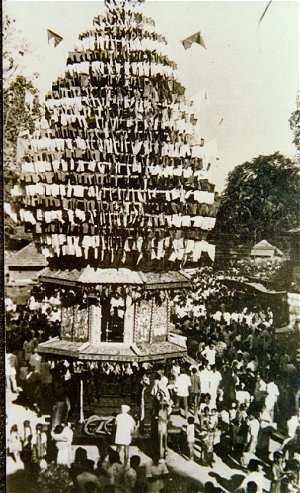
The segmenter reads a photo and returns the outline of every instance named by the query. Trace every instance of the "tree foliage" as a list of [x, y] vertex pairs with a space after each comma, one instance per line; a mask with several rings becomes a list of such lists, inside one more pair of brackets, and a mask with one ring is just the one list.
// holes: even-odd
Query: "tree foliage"
[[[20, 36], [15, 26], [15, 20], [5, 16], [3, 24], [3, 167], [4, 189], [4, 201], [11, 202], [11, 197], [10, 190], [20, 177], [20, 150], [21, 136], [23, 136], [23, 144], [27, 135], [33, 132], [35, 124], [35, 120], [41, 115], [37, 89], [33, 85], [31, 80], [22, 74], [22, 65], [20, 61], [29, 50], [25, 41]], [[13, 234], [14, 228], [14, 224], [7, 216], [5, 219], [5, 231]]]
[[294, 133], [294, 137], [293, 142], [295, 145], [299, 153], [300, 153], [300, 96], [299, 94], [297, 98], [296, 109], [292, 114], [289, 121], [290, 125], [291, 128]]
[[268, 156], [260, 156], [235, 168], [229, 175], [226, 187], [217, 217], [215, 232], [217, 239], [226, 236], [229, 245], [246, 244], [253, 244], [264, 239], [280, 246], [280, 235], [289, 229], [298, 226], [300, 205], [299, 190], [299, 168], [296, 163], [277, 152]]
[[[32, 82], [21, 75], [18, 75], [3, 92], [3, 108], [4, 124], [3, 131], [4, 143], [3, 147], [4, 169], [4, 199], [9, 201], [10, 195], [10, 190], [12, 186], [18, 178], [20, 174], [20, 162], [18, 154], [18, 140], [23, 134], [23, 140], [25, 135], [33, 132], [35, 119], [40, 116], [40, 106], [38, 98], [38, 93], [32, 84]], [[28, 94], [32, 98], [31, 102], [27, 104]]]
[[2, 43], [3, 47], [3, 85], [6, 89], [12, 81], [19, 75], [22, 68], [22, 64], [24, 59], [24, 55], [29, 52], [29, 47], [25, 40], [21, 38], [20, 32], [18, 32], [16, 28], [15, 19], [10, 18], [8, 15], [5, 15], [3, 21]]

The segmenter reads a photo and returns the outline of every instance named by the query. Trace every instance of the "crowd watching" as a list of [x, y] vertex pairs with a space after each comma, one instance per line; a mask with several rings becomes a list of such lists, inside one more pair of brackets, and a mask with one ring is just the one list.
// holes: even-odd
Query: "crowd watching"
[[[7, 452], [15, 462], [22, 461], [29, 475], [39, 477], [54, 463], [67, 469], [75, 492], [165, 492], [165, 481], [169, 473], [166, 464], [168, 456], [168, 432], [172, 426], [172, 416], [180, 416], [181, 427], [177, 450], [187, 461], [193, 461], [213, 470], [216, 461], [220, 459], [231, 467], [241, 469], [245, 479], [233, 490], [239, 493], [299, 493], [300, 421], [300, 394], [295, 342], [288, 339], [278, 339], [274, 326], [274, 315], [271, 308], [252, 301], [246, 306], [236, 304], [235, 292], [224, 285], [221, 279], [205, 268], [194, 280], [195, 290], [177, 294], [173, 301], [172, 321], [176, 330], [187, 337], [189, 356], [186, 361], [159, 368], [151, 385], [154, 418], [158, 421], [159, 451], [147, 468], [141, 466], [141, 456], [128, 454], [130, 443], [117, 443], [95, 464], [88, 459], [84, 447], [77, 448], [74, 458], [71, 453], [73, 437], [72, 425], [68, 421], [70, 406], [56, 384], [55, 372], [48, 363], [42, 359], [37, 350], [38, 343], [55, 334], [59, 321], [47, 313], [40, 319], [39, 308], [27, 309], [19, 316], [11, 317], [7, 341], [6, 370], [7, 388], [14, 394], [22, 393], [24, 405], [32, 408], [40, 415], [44, 414], [43, 403], [51, 388], [56, 396], [52, 412], [52, 422], [50, 430], [38, 423], [33, 429], [28, 421], [24, 421], [23, 430], [13, 425], [8, 436]], [[209, 493], [229, 491], [220, 479], [221, 489], [207, 482], [204, 489]], [[123, 457], [120, 451], [120, 444], [125, 446]], [[64, 417], [62, 408], [67, 409]]]

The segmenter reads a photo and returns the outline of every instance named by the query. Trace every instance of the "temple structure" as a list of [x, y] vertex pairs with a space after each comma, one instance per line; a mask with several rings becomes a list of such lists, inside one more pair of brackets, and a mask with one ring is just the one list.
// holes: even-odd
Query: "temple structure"
[[128, 362], [159, 361], [163, 362], [170, 358], [184, 357], [186, 353], [185, 338], [171, 333], [170, 327], [170, 292], [179, 288], [190, 288], [190, 282], [184, 275], [178, 272], [157, 273], [153, 272], [145, 273], [122, 268], [93, 269], [88, 266], [81, 270], [66, 271], [66, 270], [52, 272], [48, 267], [41, 273], [40, 280], [43, 284], [50, 284], [60, 289], [61, 307], [61, 338], [53, 339], [39, 345], [39, 352], [77, 358], [90, 361], [119, 361]]
[[191, 101], [186, 100], [185, 89], [177, 78], [176, 64], [169, 59], [167, 42], [164, 37], [156, 32], [154, 21], [146, 17], [128, 3], [108, 8], [105, 15], [96, 16], [91, 29], [81, 34], [73, 51], [68, 54], [65, 74], [53, 83], [51, 92], [46, 95], [44, 116], [37, 125], [23, 162], [21, 181], [12, 191], [20, 220], [31, 227], [36, 242], [50, 265], [40, 274], [40, 281], [50, 289], [55, 287], [60, 297], [61, 321], [61, 337], [39, 344], [39, 351], [51, 359], [58, 358], [83, 362], [91, 369], [106, 373], [108, 363], [118, 365], [119, 375], [144, 372], [149, 362], [164, 362], [186, 356], [185, 340], [170, 332], [170, 299], [177, 290], [190, 287], [189, 281], [179, 270], [185, 267], [214, 262], [214, 246], [207, 241], [208, 232], [214, 227], [217, 208], [214, 187], [208, 178], [209, 163], [205, 161], [201, 130]]

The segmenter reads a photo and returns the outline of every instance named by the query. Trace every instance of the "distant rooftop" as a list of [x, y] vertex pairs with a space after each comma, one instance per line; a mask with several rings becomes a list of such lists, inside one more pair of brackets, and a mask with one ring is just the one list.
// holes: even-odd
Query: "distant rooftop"
[[6, 267], [38, 267], [42, 268], [47, 267], [48, 263], [44, 256], [39, 252], [35, 244], [32, 242], [20, 250], [8, 257], [5, 261]]
[[265, 240], [262, 240], [253, 246], [252, 249], [274, 249], [275, 247]]
[[263, 253], [263, 255], [268, 255], [267, 251], [268, 252], [272, 251], [278, 256], [284, 256], [283, 252], [279, 250], [276, 246], [271, 245], [268, 241], [264, 240], [262, 240], [253, 246], [251, 250], [251, 255], [253, 256], [257, 256], [262, 255], [263, 250], [267, 253]]

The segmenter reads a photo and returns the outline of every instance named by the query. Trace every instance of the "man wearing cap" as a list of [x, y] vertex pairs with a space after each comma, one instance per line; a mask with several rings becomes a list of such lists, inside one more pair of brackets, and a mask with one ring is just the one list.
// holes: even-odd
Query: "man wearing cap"
[[130, 410], [130, 406], [126, 405], [121, 405], [121, 413], [117, 415], [116, 420], [116, 432], [115, 443], [117, 446], [117, 450], [120, 454], [122, 449], [124, 449], [124, 464], [126, 465], [128, 461], [129, 455], [129, 446], [131, 442], [132, 438], [132, 433], [136, 425], [134, 420], [131, 415], [128, 414]]

